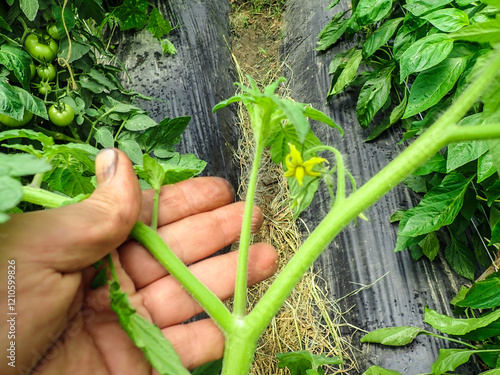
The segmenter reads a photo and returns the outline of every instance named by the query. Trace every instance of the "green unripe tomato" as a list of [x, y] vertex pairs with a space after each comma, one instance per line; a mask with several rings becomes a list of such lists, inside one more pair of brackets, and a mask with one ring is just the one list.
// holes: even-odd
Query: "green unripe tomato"
[[37, 66], [36, 69], [38, 77], [43, 81], [51, 81], [55, 79], [57, 71], [55, 67], [50, 63], [46, 63], [48, 64], [42, 64]]
[[44, 81], [43, 81], [35, 87], [39, 88], [38, 89], [38, 91], [43, 97], [52, 91], [52, 89], [49, 83]]
[[30, 64], [30, 78], [32, 81], [35, 76], [36, 72], [36, 68], [34, 64]]
[[71, 124], [75, 116], [73, 108], [67, 104], [63, 102], [59, 102], [51, 106], [48, 111], [50, 121], [55, 125], [63, 127]]
[[58, 43], [48, 35], [45, 39], [34, 34], [29, 34], [26, 38], [24, 46], [29, 55], [33, 58], [38, 61], [47, 63], [53, 61], [57, 55], [58, 49]]
[[9, 127], [19, 127], [24, 125], [28, 123], [33, 117], [33, 113], [29, 111], [25, 110], [24, 112], [23, 119], [21, 120], [17, 120], [13, 118], [6, 115], [0, 113], [0, 124], [2, 124]]
[[61, 36], [56, 25], [54, 24], [50, 25], [47, 25], [47, 29], [46, 27], [47, 32], [50, 36], [52, 38], [55, 40], [60, 40], [61, 38]]

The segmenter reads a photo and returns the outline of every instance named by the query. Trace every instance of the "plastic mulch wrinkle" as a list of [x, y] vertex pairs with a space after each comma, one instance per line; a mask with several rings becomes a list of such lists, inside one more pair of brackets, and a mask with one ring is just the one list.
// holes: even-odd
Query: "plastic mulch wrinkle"
[[230, 3], [225, 0], [200, 0], [180, 1], [168, 0], [158, 4], [160, 12], [167, 17], [174, 28], [167, 37], [177, 49], [177, 55], [162, 54], [160, 43], [147, 31], [125, 33], [120, 41], [119, 57], [125, 65], [134, 89], [143, 94], [159, 100], [141, 102], [142, 109], [150, 112], [151, 117], [157, 121], [161, 121], [165, 117], [191, 116], [191, 120], [177, 149], [182, 153], [192, 153], [208, 163], [203, 174], [224, 177], [237, 187], [238, 179], [232, 150], [236, 148], [238, 138], [235, 112], [227, 108], [213, 114], [212, 109], [218, 102], [232, 96], [235, 91], [233, 84], [235, 77], [232, 59], [224, 38], [229, 41], [229, 21]]
[[[406, 209], [415, 204], [409, 191], [403, 186], [398, 186], [365, 213], [371, 221], [358, 220], [357, 228], [353, 224], [344, 229], [317, 261], [315, 267], [326, 281], [331, 299], [338, 299], [348, 296], [339, 302], [341, 311], [347, 311], [344, 317], [349, 323], [369, 332], [379, 328], [401, 326], [416, 326], [433, 330], [423, 322], [425, 305], [446, 315], [451, 313], [449, 303], [464, 281], [451, 271], [446, 263], [437, 257], [433, 263], [426, 260], [413, 261], [408, 251], [393, 254], [396, 241], [397, 225], [389, 223], [389, 217], [398, 209]], [[402, 136], [391, 131], [372, 143], [363, 143], [369, 132], [358, 125], [356, 117], [356, 93], [350, 90], [334, 97], [329, 103], [325, 104], [331, 78], [328, 74], [328, 66], [334, 54], [354, 46], [353, 41], [342, 41], [327, 52], [315, 52], [317, 35], [339, 9], [325, 10], [327, 3], [323, 0], [288, 0], [285, 15], [286, 30], [282, 54], [287, 63], [289, 83], [292, 98], [300, 102], [309, 103], [328, 114], [346, 131], [342, 139], [336, 131], [321, 127], [315, 129], [316, 135], [326, 144], [335, 145], [345, 156], [346, 166], [354, 176], [359, 186], [380, 170], [402, 150], [397, 144]], [[358, 341], [364, 333], [356, 333], [354, 337], [355, 354], [361, 374], [373, 364], [405, 374], [428, 373], [441, 348], [449, 347], [448, 342], [421, 335], [412, 345], [404, 347], [386, 347], [374, 344], [362, 344]], [[327, 190], [316, 196], [311, 206], [300, 216], [309, 228], [314, 228], [329, 209], [330, 199]], [[479, 373], [479, 368], [462, 368], [465, 374]], [[347, 1], [342, 1], [340, 7], [348, 9]], [[347, 337], [353, 333], [346, 328], [345, 333]]]

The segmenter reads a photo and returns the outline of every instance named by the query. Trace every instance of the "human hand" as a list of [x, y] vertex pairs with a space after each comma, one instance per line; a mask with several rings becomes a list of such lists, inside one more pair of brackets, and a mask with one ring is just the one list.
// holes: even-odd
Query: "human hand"
[[[6, 321], [7, 279], [8, 260], [15, 260], [16, 299], [15, 312], [15, 368], [8, 365], [9, 360], [3, 357], [0, 374], [28, 373], [33, 368], [35, 374], [102, 374], [137, 375], [154, 373], [147, 361], [121, 328], [114, 312], [110, 309], [107, 286], [91, 291], [90, 284], [96, 272], [91, 265], [111, 252], [123, 291], [128, 293], [131, 304], [139, 313], [159, 326], [172, 343], [186, 368], [193, 368], [223, 355], [224, 336], [209, 318], [185, 324], [180, 324], [203, 310], [143, 247], [127, 238], [134, 223], [139, 219], [147, 223], [151, 216], [153, 191], [141, 192], [131, 164], [126, 155], [117, 150], [106, 150], [98, 155], [96, 166], [98, 187], [88, 200], [56, 209], [13, 215], [9, 222], [0, 226], [0, 287], [3, 309], [0, 338], [1, 349], [8, 349], [11, 344], [7, 336], [9, 327]], [[223, 300], [233, 293], [237, 259], [237, 251], [199, 261], [239, 239], [244, 203], [233, 203], [233, 194], [227, 182], [221, 178], [201, 177], [164, 187], [160, 196], [159, 223], [158, 232], [170, 247], [211, 290]], [[254, 244], [250, 253], [249, 282], [255, 283], [275, 273], [277, 256], [273, 247], [266, 244]], [[253, 216], [253, 231], [257, 230], [263, 221], [260, 211], [256, 209]]]

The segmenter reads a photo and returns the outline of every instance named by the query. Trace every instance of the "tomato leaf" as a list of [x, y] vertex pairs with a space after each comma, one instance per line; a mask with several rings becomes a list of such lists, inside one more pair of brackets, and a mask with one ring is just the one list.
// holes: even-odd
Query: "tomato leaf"
[[324, 354], [317, 355], [305, 350], [286, 353], [277, 353], [276, 355], [279, 361], [278, 364], [278, 368], [283, 368], [287, 367], [291, 375], [302, 375], [309, 374], [308, 370], [310, 369], [316, 372], [312, 373], [320, 374], [324, 374], [321, 368], [322, 365], [335, 365], [342, 364], [343, 360], [339, 356], [332, 357], [328, 357]]
[[406, 77], [410, 74], [428, 69], [438, 64], [445, 59], [449, 55], [453, 48], [453, 40], [449, 39], [447, 35], [442, 33], [435, 33], [420, 39], [411, 45], [400, 57], [400, 82], [403, 82]]
[[12, 87], [17, 94], [19, 99], [25, 108], [27, 110], [38, 116], [43, 118], [47, 120], [49, 119], [46, 106], [43, 100], [35, 96], [29, 92], [19, 87]]
[[12, 46], [7, 44], [0, 45], [0, 64], [4, 65], [8, 70], [10, 70], [25, 89], [29, 89], [30, 77], [30, 64], [33, 63], [31, 58], [27, 52], [20, 48]]
[[165, 172], [165, 177], [162, 184], [171, 184], [188, 179], [197, 175], [203, 171], [207, 164], [205, 161], [199, 159], [193, 154], [177, 154], [176, 156], [167, 160], [159, 160], [160, 163]]
[[133, 115], [127, 120], [125, 121], [124, 125], [125, 129], [132, 131], [141, 131], [157, 126], [157, 123], [152, 118], [145, 114], [139, 113]]
[[0, 79], [0, 113], [4, 114], [15, 119], [19, 121], [23, 119], [24, 112], [24, 108], [23, 104], [18, 96], [17, 92], [14, 87], [8, 84], [4, 81]]
[[102, 6], [100, 0], [75, 0], [75, 4], [78, 10], [78, 13], [81, 19], [93, 19], [99, 24], [104, 20], [105, 16], [105, 11]]
[[300, 143], [299, 139], [294, 127], [288, 123], [281, 127], [277, 127], [275, 131], [270, 136], [266, 145], [266, 146], [270, 146], [271, 159], [277, 164], [282, 163], [289, 152], [289, 148], [288, 144], [291, 143], [297, 147], [302, 148], [305, 150], [321, 145], [320, 140], [316, 137], [312, 131], [309, 131], [303, 144]]
[[69, 167], [56, 167], [51, 173], [47, 173], [44, 177], [44, 181], [46, 181], [51, 189], [62, 193], [72, 197], [81, 194], [87, 194], [92, 192], [95, 188], [91, 181], [91, 177], [82, 176], [82, 174], [76, 168], [67, 166]]
[[391, 346], [402, 346], [410, 344], [418, 335], [423, 334], [427, 334], [428, 332], [418, 327], [403, 326], [401, 327], [394, 327], [384, 328], [378, 329], [367, 334], [361, 338], [361, 342], [379, 343], [379, 344]]
[[126, 154], [133, 163], [138, 164], [143, 164], [143, 153], [141, 148], [137, 141], [133, 139], [126, 139], [122, 140], [118, 139], [118, 148], [126, 153]]
[[110, 283], [109, 288], [109, 292], [112, 310], [116, 313], [121, 326], [127, 333], [134, 343], [144, 354], [148, 360], [158, 373], [162, 375], [169, 375], [173, 374], [180, 375], [188, 375], [191, 373], [183, 367], [181, 361], [170, 342], [164, 336], [160, 329], [155, 325], [144, 318], [132, 307], [126, 294], [121, 291], [120, 285], [115, 272], [111, 272], [113, 279]]
[[192, 375], [219, 375], [222, 369], [222, 359], [212, 361], [196, 368], [192, 371]]
[[165, 178], [165, 172], [162, 166], [153, 158], [146, 154], [144, 154], [143, 156], [142, 171], [144, 172], [139, 175], [147, 182], [156, 190], [160, 190], [161, 187]]
[[69, 51], [71, 53], [68, 60], [69, 64], [70, 63], [74, 62], [80, 59], [88, 53], [90, 52], [91, 46], [87, 44], [80, 43], [76, 41], [72, 41], [71, 46], [71, 51], [70, 51], [68, 39], [62, 39], [59, 46], [58, 56], [67, 59]]
[[340, 133], [341, 135], [345, 134], [343, 130], [339, 125], [335, 123], [333, 119], [328, 116], [324, 113], [316, 109], [309, 106], [305, 106], [304, 108], [303, 106], [303, 115], [313, 120], [319, 121], [333, 128], [337, 129]]
[[94, 138], [102, 147], [107, 148], [114, 147], [114, 139], [112, 131], [111, 132], [110, 127], [103, 126], [98, 128], [97, 128], [93, 136]]
[[44, 146], [50, 146], [54, 144], [53, 138], [46, 135], [40, 132], [36, 132], [32, 130], [26, 129], [14, 129], [0, 132], [0, 141], [8, 139], [19, 138], [26, 138], [32, 140], [36, 140], [40, 142]]
[[89, 76], [100, 84], [106, 88], [111, 91], [114, 90], [118, 89], [118, 88], [115, 82], [109, 78], [104, 74], [98, 70], [94, 68], [92, 68], [88, 73]]
[[[65, 25], [69, 32], [70, 31], [73, 30], [76, 24], [76, 20], [77, 18], [72, 9], [72, 7], [66, 6], [64, 12], [64, 16], [62, 11], [62, 7], [55, 4], [52, 8], [52, 12], [54, 16], [55, 22], [60, 36], [66, 36]], [[86, 8], [89, 5], [86, 3], [84, 7]], [[63, 16], [65, 21], [63, 23]]]
[[156, 126], [148, 129], [141, 133], [137, 139], [138, 143], [144, 148], [146, 153], [153, 151], [158, 145], [164, 146], [177, 144], [180, 140], [182, 134], [185, 130], [191, 119], [189, 116], [182, 116], [171, 119], [165, 118]]
[[437, 65], [419, 74], [412, 85], [410, 95], [403, 119], [407, 118], [424, 111], [436, 104], [451, 90], [467, 65], [468, 57], [457, 57], [455, 58], [449, 58]]
[[50, 164], [31, 155], [25, 154], [6, 154], [0, 153], [0, 176], [18, 177], [32, 175], [39, 173], [49, 172], [52, 168]]
[[21, 182], [9, 176], [5, 175], [0, 175], [0, 195], [2, 198], [0, 201], [0, 224], [5, 222], [9, 220], [9, 216], [3, 213], [4, 212], [17, 206], [17, 205], [21, 200], [23, 195]]
[[19, 4], [21, 9], [26, 16], [30, 21], [34, 20], [38, 12], [39, 6], [39, 1], [37, 0], [19, 0]]

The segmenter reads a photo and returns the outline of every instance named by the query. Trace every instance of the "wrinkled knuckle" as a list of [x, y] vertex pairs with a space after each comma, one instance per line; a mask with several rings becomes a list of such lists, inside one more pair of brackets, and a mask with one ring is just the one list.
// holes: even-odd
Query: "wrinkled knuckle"
[[106, 202], [99, 200], [94, 200], [91, 209], [95, 211], [93, 217], [97, 217], [96, 223], [88, 228], [88, 240], [95, 244], [115, 243], [120, 244], [126, 237], [131, 227], [130, 219], [125, 215], [123, 211]]

